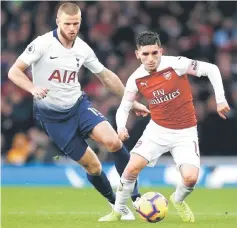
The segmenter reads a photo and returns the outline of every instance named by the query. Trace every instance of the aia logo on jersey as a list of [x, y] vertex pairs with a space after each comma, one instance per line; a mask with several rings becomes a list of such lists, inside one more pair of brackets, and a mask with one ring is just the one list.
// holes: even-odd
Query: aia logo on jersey
[[50, 76], [48, 79], [50, 81], [54, 80], [59, 82], [60, 83], [76, 83], [77, 79], [77, 73], [74, 71], [70, 72], [72, 71], [61, 71], [61, 72], [58, 70], [54, 70], [54, 71]]
[[168, 72], [163, 73], [163, 75], [166, 80], [170, 80], [172, 76], [172, 74], [169, 70]]
[[148, 81], [144, 82], [141, 82], [140, 85], [143, 86], [147, 87], [147, 85]]

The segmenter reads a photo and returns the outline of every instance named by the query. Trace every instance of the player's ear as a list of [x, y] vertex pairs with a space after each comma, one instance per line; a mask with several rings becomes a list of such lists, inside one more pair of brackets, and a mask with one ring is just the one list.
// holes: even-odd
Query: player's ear
[[57, 16], [56, 21], [57, 27], [59, 24], [59, 20]]
[[164, 52], [163, 48], [160, 48], [160, 54], [163, 55], [163, 50]]
[[135, 54], [137, 59], [140, 59], [138, 50], [135, 50]]

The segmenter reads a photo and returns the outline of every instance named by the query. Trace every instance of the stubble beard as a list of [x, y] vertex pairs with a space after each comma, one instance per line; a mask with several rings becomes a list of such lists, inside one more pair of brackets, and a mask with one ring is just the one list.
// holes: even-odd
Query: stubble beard
[[62, 29], [60, 29], [60, 33], [61, 35], [66, 41], [71, 42], [75, 41], [76, 37], [77, 37], [78, 33], [76, 34], [74, 38], [70, 38], [70, 37], [66, 35]]

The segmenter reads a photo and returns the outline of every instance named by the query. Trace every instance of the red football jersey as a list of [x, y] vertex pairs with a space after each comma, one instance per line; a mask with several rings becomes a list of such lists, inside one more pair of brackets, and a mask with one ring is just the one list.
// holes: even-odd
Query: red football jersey
[[150, 75], [137, 78], [135, 80], [138, 90], [147, 100], [149, 104], [149, 108], [151, 112], [151, 117], [154, 122], [161, 126], [172, 129], [182, 129], [191, 127], [196, 125], [197, 123], [194, 106], [192, 101], [193, 99], [192, 97], [190, 85], [186, 75], [179, 76], [176, 72], [172, 67], [166, 67], [166, 68], [156, 72]]

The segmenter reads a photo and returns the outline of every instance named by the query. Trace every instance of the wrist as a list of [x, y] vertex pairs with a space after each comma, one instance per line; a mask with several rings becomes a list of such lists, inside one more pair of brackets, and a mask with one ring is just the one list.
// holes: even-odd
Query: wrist
[[125, 126], [118, 126], [117, 128], [117, 132], [119, 132], [127, 129], [126, 128]]
[[220, 95], [222, 96], [216, 96], [216, 103], [218, 104], [226, 102], [226, 100], [225, 95]]

